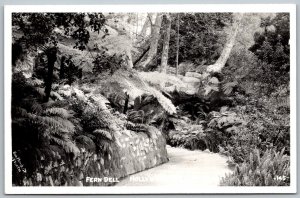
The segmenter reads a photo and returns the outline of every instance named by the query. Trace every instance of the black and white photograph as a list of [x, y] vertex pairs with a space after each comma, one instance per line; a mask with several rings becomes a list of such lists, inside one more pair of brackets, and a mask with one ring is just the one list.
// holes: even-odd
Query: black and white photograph
[[90, 6], [6, 6], [5, 11], [5, 177], [6, 194], [61, 194], [184, 193], [291, 193], [296, 191], [296, 123], [295, 88], [296, 84], [295, 5], [257, 5], [253, 4], [234, 7], [206, 5], [172, 5]]

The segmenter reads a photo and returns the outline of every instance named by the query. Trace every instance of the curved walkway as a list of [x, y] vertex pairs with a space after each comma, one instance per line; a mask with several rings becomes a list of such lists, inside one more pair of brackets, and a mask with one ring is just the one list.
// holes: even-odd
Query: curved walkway
[[207, 186], [218, 186], [221, 178], [232, 171], [227, 167], [227, 158], [215, 153], [213, 153], [206, 151], [191, 151], [186, 149], [167, 146], [169, 162], [153, 168], [131, 175], [125, 178], [119, 182], [116, 186], [180, 186], [181, 188], [185, 186], [191, 187], [192, 186], [196, 186], [200, 187]]

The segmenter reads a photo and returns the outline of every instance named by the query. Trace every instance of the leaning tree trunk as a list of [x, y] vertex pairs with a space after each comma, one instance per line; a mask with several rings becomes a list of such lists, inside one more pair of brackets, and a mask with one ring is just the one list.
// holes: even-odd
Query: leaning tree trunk
[[228, 39], [220, 56], [216, 62], [216, 63], [207, 67], [207, 72], [214, 73], [219, 73], [225, 65], [228, 59], [233, 47], [235, 43], [236, 37], [240, 27], [241, 21], [243, 17], [243, 15], [241, 15], [241, 16], [236, 22], [233, 27], [233, 30]]
[[127, 60], [125, 61], [127, 61], [127, 65], [129, 68], [133, 68], [133, 62], [132, 58], [131, 49], [129, 48], [127, 48], [125, 52], [126, 56], [127, 56]]
[[171, 21], [170, 15], [167, 14], [166, 16], [167, 20], [165, 34], [164, 33], [163, 47], [161, 61], [161, 71], [162, 73], [166, 73], [167, 72], [168, 62], [169, 43], [170, 37]]
[[45, 95], [44, 102], [48, 102], [50, 97], [51, 90], [53, 81], [53, 77], [54, 65], [56, 61], [57, 57], [57, 48], [55, 47], [53, 47], [46, 50], [45, 53], [47, 57], [47, 76], [45, 82]]
[[155, 23], [152, 27], [151, 32], [151, 38], [150, 49], [148, 53], [147, 59], [143, 62], [140, 65], [141, 68], [145, 68], [153, 59], [157, 52], [158, 40], [159, 40], [161, 24], [162, 22], [162, 15], [161, 13], [157, 13], [155, 21]]
[[148, 28], [152, 26], [153, 25], [151, 21], [153, 14], [154, 13], [148, 13], [145, 21], [142, 28], [141, 33], [140, 31], [139, 36], [138, 43], [139, 43], [147, 38], [147, 32]]

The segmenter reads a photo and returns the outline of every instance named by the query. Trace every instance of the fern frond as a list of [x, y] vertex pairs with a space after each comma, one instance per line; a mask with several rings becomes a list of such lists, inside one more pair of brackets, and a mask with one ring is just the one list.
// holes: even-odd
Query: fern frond
[[55, 108], [50, 108], [45, 110], [45, 115], [53, 116], [57, 116], [67, 119], [72, 117], [73, 115], [69, 113], [69, 111], [63, 108], [57, 108], [53, 107]]
[[41, 114], [43, 111], [43, 109], [41, 105], [35, 102], [34, 102], [31, 107], [32, 112], [36, 113], [37, 114]]
[[165, 110], [170, 114], [171, 114], [171, 115], [176, 113], [176, 108], [173, 103], [160, 92], [154, 88], [153, 87], [149, 87], [149, 89], [153, 96], [157, 99], [160, 104], [164, 109]]
[[[134, 99], [144, 94], [148, 95], [152, 95], [157, 99], [160, 104], [168, 113], [172, 114], [176, 112], [176, 108], [169, 99], [165, 97], [162, 93], [153, 87], [149, 86], [146, 82], [145, 83], [138, 73], [132, 70], [119, 70], [114, 73], [114, 75], [103, 86], [108, 87], [108, 83], [110, 86], [109, 91], [115, 93], [119, 94], [120, 93], [127, 93], [130, 97]], [[104, 89], [106, 90], [109, 88]]]
[[65, 142], [61, 145], [67, 153], [72, 153], [76, 156], [78, 156], [80, 154], [80, 150], [79, 149], [74, 143], [70, 141], [67, 141]]
[[97, 129], [93, 131], [93, 133], [101, 136], [110, 140], [112, 140], [112, 135], [107, 131], [101, 129]]
[[58, 93], [54, 91], [52, 91], [50, 95], [51, 97], [55, 97], [57, 99], [61, 101], [62, 99], [63, 101], [63, 97]]
[[38, 101], [34, 99], [30, 98], [29, 98], [22, 100], [22, 107], [28, 111], [29, 112], [40, 115], [41, 114], [43, 113], [43, 109], [42, 104], [38, 103]]
[[234, 86], [235, 88], [238, 84], [238, 82], [236, 81], [232, 82], [230, 82], [223, 84], [222, 89], [224, 93], [224, 94], [228, 95], [232, 93]]
[[94, 150], [96, 146], [95, 145], [95, 144], [91, 138], [87, 136], [83, 135], [79, 135], [81, 136], [76, 137], [75, 142], [76, 140], [76, 144], [80, 146], [84, 146], [86, 148], [90, 150]]
[[75, 128], [74, 124], [70, 121], [61, 117], [56, 116], [52, 117], [50, 117], [57, 121], [61, 127], [60, 131], [61, 130], [65, 130], [67, 132], [73, 133], [75, 132]]
[[219, 91], [219, 87], [217, 85], [211, 84], [213, 85], [205, 85], [204, 90], [205, 90], [204, 95], [206, 96], [212, 91]]
[[27, 73], [31, 73], [32, 75], [32, 72], [34, 64], [34, 57], [36, 56], [32, 55], [29, 55], [29, 54], [25, 56], [24, 55], [24, 60], [18, 60], [16, 63], [15, 72], [23, 72], [23, 74]]
[[52, 128], [53, 130], [48, 131], [50, 132], [54, 131], [58, 131], [71, 132], [71, 133], [75, 132], [75, 126], [69, 121], [60, 117], [56, 117], [40, 116], [32, 114], [28, 114], [30, 118], [31, 119], [35, 122], [38, 123], [43, 126]]
[[92, 94], [89, 98], [91, 101], [97, 104], [101, 110], [106, 110], [108, 109], [106, 105], [110, 103], [107, 99], [108, 98], [106, 98], [100, 94]]
[[59, 137], [53, 136], [48, 136], [49, 140], [55, 144], [61, 146], [65, 144], [65, 141]]
[[39, 86], [43, 84], [44, 82], [42, 80], [35, 78], [28, 78], [27, 81], [28, 84], [33, 87]]
[[36, 87], [35, 89], [40, 96], [43, 97], [45, 96], [45, 90], [44, 89], [40, 87]]

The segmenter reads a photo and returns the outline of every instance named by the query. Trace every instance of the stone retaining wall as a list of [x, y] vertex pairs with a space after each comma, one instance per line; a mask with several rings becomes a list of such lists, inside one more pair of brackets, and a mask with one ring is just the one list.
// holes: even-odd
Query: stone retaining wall
[[121, 149], [120, 148], [121, 162], [121, 167], [124, 168], [125, 174], [126, 175], [132, 174], [158, 165], [164, 163], [168, 161], [167, 156], [166, 146], [166, 142], [160, 131], [153, 127], [149, 127], [149, 136], [142, 132], [137, 134], [136, 132], [126, 130], [119, 134], [115, 135], [120, 137], [117, 139], [117, 143]]
[[19, 183], [14, 183], [14, 185], [31, 186], [105, 186], [114, 185], [122, 178], [131, 174], [145, 170], [164, 163], [168, 161], [166, 147], [166, 141], [160, 131], [154, 127], [149, 127], [149, 130], [147, 134], [142, 132], [138, 133], [133, 131], [125, 130], [115, 132], [113, 141], [107, 143], [107, 147], [96, 153], [81, 148], [80, 154], [76, 157], [63, 161], [66, 157], [61, 157], [59, 153], [56, 153], [58, 156], [53, 159], [41, 159], [40, 168], [29, 178], [23, 175], [18, 175], [19, 178], [25, 178]]

